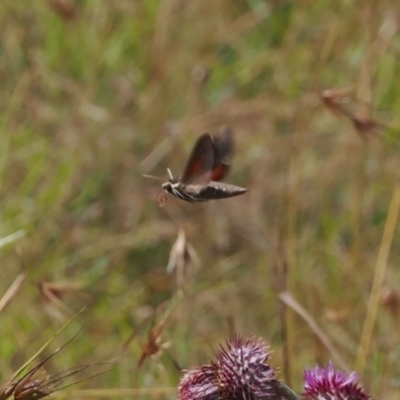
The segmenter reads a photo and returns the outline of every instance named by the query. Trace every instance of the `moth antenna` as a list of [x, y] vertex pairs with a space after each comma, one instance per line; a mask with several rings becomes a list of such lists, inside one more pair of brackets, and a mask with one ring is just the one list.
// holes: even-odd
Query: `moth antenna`
[[167, 170], [167, 171], [170, 179], [173, 180], [174, 179], [171, 171], [168, 167]]
[[156, 176], [143, 174], [142, 176], [146, 178], [152, 179], [154, 180], [163, 181], [164, 179], [160, 177]]

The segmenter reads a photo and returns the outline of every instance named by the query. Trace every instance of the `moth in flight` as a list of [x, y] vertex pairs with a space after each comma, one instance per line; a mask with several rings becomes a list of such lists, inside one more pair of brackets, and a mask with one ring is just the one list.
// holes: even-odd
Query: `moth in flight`
[[204, 202], [210, 200], [222, 199], [237, 196], [245, 193], [248, 189], [219, 181], [226, 176], [230, 169], [227, 161], [233, 150], [233, 140], [231, 131], [225, 127], [213, 138], [207, 133], [200, 136], [195, 145], [180, 179], [174, 179], [170, 170], [168, 169], [169, 181], [161, 185], [164, 191], [176, 197], [189, 202]]

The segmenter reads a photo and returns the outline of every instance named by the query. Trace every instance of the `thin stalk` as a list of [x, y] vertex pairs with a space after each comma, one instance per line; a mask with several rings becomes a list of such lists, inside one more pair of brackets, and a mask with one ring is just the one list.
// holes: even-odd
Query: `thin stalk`
[[374, 278], [368, 305], [367, 313], [361, 338], [355, 368], [356, 370], [361, 371], [364, 369], [368, 353], [370, 349], [371, 341], [375, 324], [384, 281], [386, 273], [389, 254], [392, 243], [396, 225], [398, 220], [400, 205], [400, 180], [398, 179], [395, 186], [391, 200], [380, 247], [376, 265]]

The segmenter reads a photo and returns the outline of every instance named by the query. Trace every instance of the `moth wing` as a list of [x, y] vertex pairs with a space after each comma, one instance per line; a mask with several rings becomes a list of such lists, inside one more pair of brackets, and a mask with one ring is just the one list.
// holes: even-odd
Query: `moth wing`
[[214, 137], [215, 157], [212, 176], [211, 181], [218, 181], [224, 178], [228, 173], [230, 169], [228, 162], [229, 158], [232, 154], [234, 149], [234, 144], [232, 132], [230, 128], [226, 126], [222, 126], [217, 135]]
[[223, 163], [217, 165], [213, 168], [211, 180], [214, 181], [219, 181], [223, 179], [229, 172], [230, 170], [230, 166], [225, 164], [221, 164]]
[[212, 177], [215, 158], [215, 149], [214, 144], [209, 134], [203, 134], [197, 141], [193, 149], [185, 168], [181, 181], [185, 185], [191, 185], [195, 187], [198, 186], [202, 188], [206, 187], [210, 181]]

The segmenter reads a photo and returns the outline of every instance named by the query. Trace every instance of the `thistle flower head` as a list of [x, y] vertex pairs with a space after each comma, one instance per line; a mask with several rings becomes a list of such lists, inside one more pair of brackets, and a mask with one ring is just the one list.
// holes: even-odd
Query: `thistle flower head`
[[221, 346], [216, 356], [215, 360], [194, 370], [186, 371], [181, 379], [178, 391], [178, 400], [216, 400], [220, 399], [239, 400], [276, 400], [280, 398], [279, 391], [279, 382], [275, 377], [275, 371], [266, 362], [269, 356], [268, 349], [264, 343], [259, 340], [253, 339], [243, 340], [240, 336], [226, 343], [225, 347]]
[[349, 373], [339, 370], [335, 370], [331, 362], [325, 367], [320, 367], [318, 366], [313, 369], [305, 370], [304, 375], [304, 382], [302, 395], [304, 400], [372, 400], [372, 399], [359, 384], [359, 378], [356, 372]]

